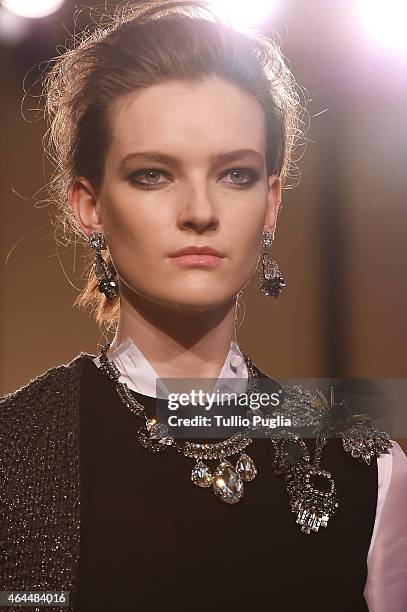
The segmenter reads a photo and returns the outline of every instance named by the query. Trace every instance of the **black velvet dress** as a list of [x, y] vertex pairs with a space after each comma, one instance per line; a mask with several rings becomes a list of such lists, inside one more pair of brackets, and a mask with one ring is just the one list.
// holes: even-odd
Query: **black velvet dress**
[[[112, 381], [107, 378], [89, 358], [81, 380], [80, 413], [81, 531], [77, 612], [149, 611], [160, 612], [165, 609], [184, 611], [220, 610], [233, 612], [253, 610], [320, 612], [366, 612], [368, 608], [363, 596], [367, 573], [366, 559], [374, 524], [377, 496], [377, 463], [367, 465], [354, 459], [343, 451], [340, 440], [330, 439], [322, 455], [321, 467], [330, 471], [334, 478], [340, 505], [325, 527], [312, 534], [302, 533], [290, 509], [283, 479], [273, 474], [270, 466], [269, 439], [255, 439], [246, 451], [255, 462], [258, 472], [254, 480], [244, 484], [244, 496], [237, 504], [229, 505], [217, 498], [211, 489], [199, 488], [191, 482], [190, 475], [194, 462], [168, 447], [162, 454], [150, 453], [138, 444], [135, 433], [140, 422], [120, 401]], [[132, 392], [147, 408], [149, 416], [154, 416], [155, 399]], [[220, 462], [205, 461], [212, 468]]]

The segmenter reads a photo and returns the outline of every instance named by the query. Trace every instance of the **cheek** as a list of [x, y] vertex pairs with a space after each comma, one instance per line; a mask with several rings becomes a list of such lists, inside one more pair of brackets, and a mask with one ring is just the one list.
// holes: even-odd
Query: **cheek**
[[234, 269], [236, 270], [236, 275], [239, 279], [241, 284], [244, 284], [254, 273], [258, 264], [260, 253], [260, 245], [257, 239], [258, 237], [257, 234], [247, 235], [245, 240], [239, 240], [239, 252], [236, 256]]
[[242, 210], [239, 215], [229, 220], [230, 225], [229, 240], [233, 243], [231, 251], [237, 264], [246, 270], [255, 268], [260, 254], [261, 246], [261, 236], [264, 225], [264, 216], [263, 207], [258, 205], [253, 207], [249, 210]]
[[162, 249], [165, 242], [163, 236], [169, 225], [169, 220], [164, 218], [163, 214], [148, 207], [144, 207], [138, 202], [134, 201], [126, 202], [124, 196], [121, 200], [118, 196], [105, 199], [104, 204], [103, 225], [112, 256], [119, 259], [130, 254], [139, 259], [147, 260]]

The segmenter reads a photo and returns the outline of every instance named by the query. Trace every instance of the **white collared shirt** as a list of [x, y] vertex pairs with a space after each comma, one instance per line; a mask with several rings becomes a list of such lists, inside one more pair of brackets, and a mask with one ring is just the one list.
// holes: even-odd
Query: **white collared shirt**
[[[129, 388], [141, 394], [151, 397], [156, 397], [156, 387], [159, 376], [140, 350], [129, 336], [113, 351], [109, 358], [117, 365], [121, 374], [120, 381], [126, 383]], [[232, 340], [229, 351], [213, 391], [221, 393], [234, 392], [238, 394], [244, 392], [247, 385], [248, 373], [246, 364], [242, 353], [236, 343]], [[100, 362], [98, 357], [93, 360], [99, 368]]]

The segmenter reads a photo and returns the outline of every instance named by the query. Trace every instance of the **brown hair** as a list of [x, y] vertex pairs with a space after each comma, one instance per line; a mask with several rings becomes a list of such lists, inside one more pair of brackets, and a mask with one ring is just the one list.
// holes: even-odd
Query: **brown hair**
[[[110, 17], [110, 22], [98, 25], [91, 35], [85, 31], [80, 37], [76, 36], [74, 46], [57, 57], [44, 82], [45, 108], [49, 124], [45, 137], [45, 150], [56, 168], [49, 184], [57, 240], [60, 232], [66, 241], [86, 239], [76, 220], [70, 201], [70, 190], [76, 176], [86, 176], [97, 189], [103, 179], [104, 161], [111, 134], [109, 111], [113, 101], [123, 94], [171, 79], [201, 80], [214, 74], [240, 87], [258, 100], [264, 110], [266, 123], [266, 162], [268, 174], [278, 174], [285, 181], [289, 175], [293, 149], [301, 134], [302, 114], [301, 93], [277, 46], [269, 37], [259, 33], [242, 33], [226, 25], [215, 15], [206, 2], [190, 0], [144, 2], [119, 8]], [[91, 264], [93, 253], [90, 248], [85, 268], [87, 282], [74, 305], [91, 311], [99, 325], [110, 329], [118, 323], [119, 296], [110, 301], [99, 292]], [[111, 257], [107, 253], [106, 261], [112, 267]]]

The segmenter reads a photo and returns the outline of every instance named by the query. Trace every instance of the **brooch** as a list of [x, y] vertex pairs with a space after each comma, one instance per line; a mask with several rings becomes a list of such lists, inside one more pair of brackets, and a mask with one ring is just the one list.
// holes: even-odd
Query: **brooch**
[[306, 444], [300, 436], [283, 429], [271, 439], [271, 459], [273, 472], [284, 477], [286, 488], [290, 503], [291, 511], [297, 515], [296, 521], [301, 527], [301, 531], [305, 533], [318, 532], [320, 527], [327, 527], [329, 520], [338, 508], [339, 503], [334, 481], [331, 473], [319, 467], [322, 453], [329, 437], [341, 437], [344, 450], [356, 458], [370, 464], [372, 458], [378, 456], [392, 446], [389, 434], [377, 430], [372, 426], [369, 415], [363, 414], [353, 414], [344, 400], [336, 403], [332, 386], [329, 401], [319, 389], [315, 396], [309, 391], [297, 385], [283, 387], [285, 395], [281, 408], [285, 415], [291, 416], [294, 427], [308, 427], [316, 439], [314, 455], [312, 461]]

